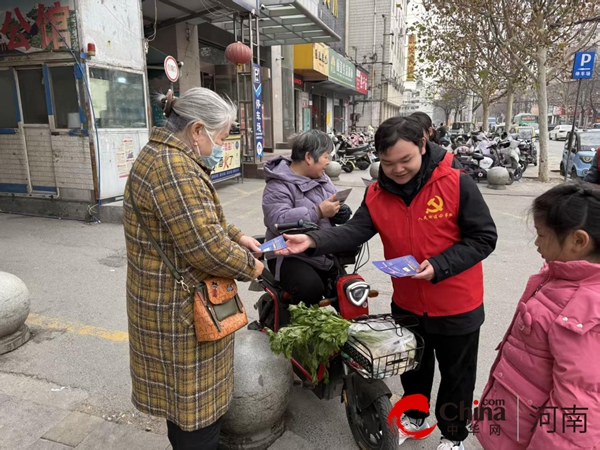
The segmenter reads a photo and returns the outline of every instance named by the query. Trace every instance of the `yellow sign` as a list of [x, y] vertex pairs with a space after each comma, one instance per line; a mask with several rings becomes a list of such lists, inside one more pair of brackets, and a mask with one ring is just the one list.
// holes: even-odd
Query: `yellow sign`
[[430, 199], [427, 203], [428, 208], [426, 210], [426, 214], [434, 214], [439, 213], [443, 211], [444, 203], [442, 198], [438, 196], [433, 197], [435, 198]]
[[416, 35], [412, 34], [408, 38], [407, 66], [406, 81], [414, 81], [415, 77], [415, 62], [416, 40]]
[[216, 180], [233, 176], [241, 172], [241, 135], [231, 135], [224, 141], [223, 148], [224, 153], [222, 159], [214, 169], [211, 174], [211, 179]]
[[327, 6], [327, 7], [332, 13], [335, 17], [338, 17], [338, 0], [323, 0], [323, 4]]
[[294, 69], [305, 70], [312, 70], [327, 76], [329, 75], [329, 48], [327, 45], [320, 43], [315, 43], [313, 44], [303, 44], [294, 46]]

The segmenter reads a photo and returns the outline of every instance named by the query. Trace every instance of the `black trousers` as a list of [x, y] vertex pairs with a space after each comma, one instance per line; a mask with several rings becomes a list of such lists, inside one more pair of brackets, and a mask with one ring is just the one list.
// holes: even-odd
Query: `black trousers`
[[174, 450], [217, 450], [221, 428], [221, 417], [215, 423], [204, 428], [189, 432], [183, 430], [173, 422], [167, 421], [168, 434], [168, 438]]
[[[328, 283], [329, 279], [335, 276], [336, 272], [335, 268], [327, 271], [317, 269], [306, 262], [296, 258], [285, 258], [282, 263], [280, 271], [280, 285], [291, 295], [293, 303], [296, 304], [303, 302], [307, 305], [318, 304], [329, 289]], [[275, 273], [276, 260], [269, 260], [268, 265], [270, 270]]]
[[[451, 336], [426, 333], [420, 324], [413, 329], [424, 338], [425, 349], [419, 369], [404, 373], [401, 378], [405, 396], [415, 394], [422, 394], [430, 402], [435, 369], [435, 360], [437, 359], [441, 376], [441, 380], [435, 407], [435, 414], [441, 433], [445, 438], [455, 441], [462, 441], [466, 439], [469, 433], [467, 427], [471, 417], [470, 412], [473, 408], [473, 392], [475, 387], [479, 338], [480, 329], [465, 335]], [[426, 418], [429, 414], [412, 410], [407, 412], [407, 416], [416, 419]], [[392, 311], [395, 309], [393, 304]]]

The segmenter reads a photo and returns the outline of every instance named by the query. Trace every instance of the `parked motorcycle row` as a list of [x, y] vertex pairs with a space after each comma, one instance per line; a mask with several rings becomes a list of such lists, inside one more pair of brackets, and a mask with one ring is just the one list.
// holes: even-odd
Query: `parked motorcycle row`
[[529, 164], [537, 165], [537, 149], [533, 141], [533, 133], [524, 130], [522, 133], [510, 135], [506, 133], [499, 135], [481, 132], [475, 132], [453, 136], [448, 136], [441, 139], [440, 144], [454, 154], [455, 158], [459, 161], [467, 172], [477, 181], [487, 178], [488, 171], [495, 167], [505, 167], [509, 174], [509, 184], [521, 179]]
[[378, 161], [375, 150], [373, 136], [365, 133], [352, 133], [348, 136], [341, 133], [329, 133], [334, 145], [334, 149], [330, 156], [332, 161], [338, 162], [346, 173], [350, 173], [357, 168], [360, 170], [367, 170], [373, 162]]

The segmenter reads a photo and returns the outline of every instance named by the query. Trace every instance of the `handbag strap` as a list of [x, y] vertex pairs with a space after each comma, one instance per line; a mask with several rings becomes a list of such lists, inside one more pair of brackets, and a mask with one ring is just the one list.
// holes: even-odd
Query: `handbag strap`
[[141, 227], [167, 267], [171, 272], [173, 276], [186, 292], [192, 292], [184, 281], [182, 275], [180, 274], [153, 237], [150, 231], [143, 220], [134, 198], [131, 177], [128, 182], [130, 199], [133, 209]]

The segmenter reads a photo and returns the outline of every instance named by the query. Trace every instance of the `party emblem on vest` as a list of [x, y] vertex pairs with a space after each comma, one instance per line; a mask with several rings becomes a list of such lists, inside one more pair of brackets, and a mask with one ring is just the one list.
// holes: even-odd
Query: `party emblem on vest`
[[444, 212], [444, 203], [443, 199], [439, 196], [435, 196], [429, 200], [426, 205], [425, 215], [423, 217], [419, 217], [418, 221], [432, 220], [447, 219], [453, 217], [453, 213]]
[[436, 197], [430, 199], [427, 203], [428, 208], [426, 210], [426, 214], [434, 214], [443, 212], [444, 202], [442, 198], [438, 196], [434, 196]]

